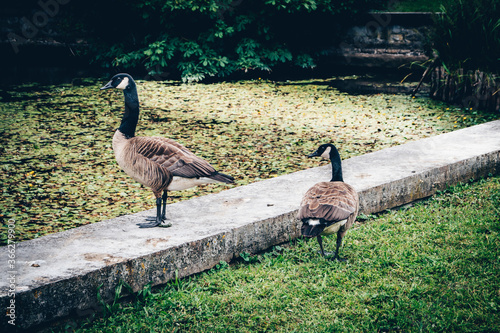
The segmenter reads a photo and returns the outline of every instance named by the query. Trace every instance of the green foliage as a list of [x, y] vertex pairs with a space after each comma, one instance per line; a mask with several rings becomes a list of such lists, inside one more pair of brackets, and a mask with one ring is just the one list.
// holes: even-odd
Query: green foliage
[[500, 73], [500, 2], [496, 0], [447, 0], [441, 8], [443, 15], [436, 15], [436, 31], [433, 37], [433, 46], [440, 60], [448, 72], [453, 72], [459, 69], [468, 70], [480, 70], [491, 73]]
[[221, 260], [218, 265], [217, 263], [216, 266], [210, 270], [213, 272], [224, 270], [229, 268], [229, 264], [225, 261], [224, 261]]
[[96, 46], [92, 51], [95, 61], [105, 67], [114, 66], [121, 71], [128, 70], [145, 71], [153, 78], [176, 78], [180, 76], [184, 82], [194, 82], [215, 76], [227, 76], [233, 73], [242, 73], [251, 71], [268, 72], [280, 65], [314, 68], [324, 47], [330, 47], [337, 42], [342, 30], [347, 27], [355, 16], [375, 6], [378, 1], [358, 0], [333, 1], [323, 0], [195, 0], [188, 1], [160, 0], [123, 1], [118, 4], [112, 0], [105, 0], [97, 16], [103, 16], [102, 20], [90, 15], [83, 15], [88, 9], [77, 4], [73, 6], [74, 20], [83, 22], [88, 31], [93, 31], [97, 39], [91, 43]]
[[250, 254], [246, 252], [242, 252], [240, 255], [240, 256], [244, 261], [248, 262], [250, 259]]

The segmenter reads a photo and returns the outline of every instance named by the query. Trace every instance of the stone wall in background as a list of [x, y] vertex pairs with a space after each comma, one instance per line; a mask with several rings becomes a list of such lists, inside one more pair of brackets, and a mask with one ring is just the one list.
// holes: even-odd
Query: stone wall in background
[[422, 63], [428, 60], [425, 50], [433, 24], [432, 13], [399, 13], [389, 12], [377, 13], [373, 12], [368, 15], [363, 25], [356, 25], [348, 29], [342, 42], [337, 46], [331, 48], [327, 53], [335, 58], [340, 65], [357, 67], [380, 68], [393, 69], [416, 62]]

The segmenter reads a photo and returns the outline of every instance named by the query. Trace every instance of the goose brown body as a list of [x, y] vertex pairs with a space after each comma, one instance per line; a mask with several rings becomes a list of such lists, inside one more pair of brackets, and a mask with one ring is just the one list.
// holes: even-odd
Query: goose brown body
[[[298, 219], [304, 222], [302, 228], [302, 235], [308, 237], [315, 237], [321, 234], [329, 234], [340, 231], [343, 237], [347, 231], [353, 224], [357, 215], [359, 204], [357, 192], [349, 185], [343, 182], [320, 182], [309, 189], [303, 197], [298, 214]], [[307, 222], [310, 220], [319, 220], [319, 224], [312, 225]]]
[[157, 198], [160, 197], [162, 192], [167, 190], [171, 191], [182, 190], [203, 184], [217, 182], [232, 183], [234, 178], [217, 172], [208, 162], [194, 154], [185, 147], [174, 140], [161, 137], [135, 137], [127, 139], [124, 134], [117, 130], [113, 138], [113, 148], [117, 162], [122, 169], [130, 176], [137, 181], [145, 186], [151, 188]]
[[146, 156], [138, 152], [137, 147], [137, 141], [138, 137], [127, 139], [124, 134], [117, 130], [113, 138], [113, 148], [116, 160], [119, 165], [125, 173], [141, 184], [151, 189], [157, 198], [161, 197], [162, 193], [167, 190], [170, 183], [172, 182], [173, 176], [167, 168], [157, 163]]

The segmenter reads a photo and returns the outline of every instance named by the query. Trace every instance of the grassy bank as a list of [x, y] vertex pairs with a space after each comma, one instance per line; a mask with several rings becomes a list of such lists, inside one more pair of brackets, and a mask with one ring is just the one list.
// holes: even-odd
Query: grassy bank
[[[367, 332], [500, 332], [500, 176], [478, 182], [460, 185], [413, 206], [375, 216], [365, 217], [347, 234], [342, 252], [348, 259], [348, 263], [326, 261], [317, 254], [318, 246], [316, 240], [296, 242], [275, 247], [270, 251], [253, 256], [243, 254], [241, 261], [230, 265], [223, 262], [214, 269], [189, 278], [175, 281], [154, 291], [146, 289], [133, 301], [117, 303], [107, 308], [106, 315], [91, 322], [83, 320], [65, 323], [57, 330], [65, 330], [81, 332]], [[326, 248], [334, 248], [335, 238], [325, 238]]]
[[[221, 171], [235, 177], [237, 186], [317, 166], [319, 162], [304, 157], [321, 143], [332, 142], [337, 144], [343, 159], [491, 120], [498, 116], [453, 107], [426, 99], [391, 94], [349, 95], [331, 87], [337, 77], [326, 80], [283, 82], [255, 81], [184, 85], [177, 82], [137, 82], [142, 109], [136, 135], [163, 136], [175, 139], [212, 163]], [[128, 177], [116, 164], [111, 146], [111, 138], [120, 121], [123, 108], [123, 97], [120, 91], [98, 91], [104, 82], [82, 80], [73, 85], [41, 86], [31, 84], [0, 90], [0, 143], [1, 223], [6, 224], [9, 219], [15, 219], [18, 241], [25, 240], [126, 214], [154, 208], [153, 194]], [[218, 184], [171, 194], [170, 203], [226, 189]], [[2, 228], [0, 244], [5, 244], [7, 228]]]

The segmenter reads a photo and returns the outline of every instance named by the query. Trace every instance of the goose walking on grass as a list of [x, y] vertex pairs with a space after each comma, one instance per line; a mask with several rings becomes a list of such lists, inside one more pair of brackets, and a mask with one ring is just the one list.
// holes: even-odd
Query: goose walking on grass
[[332, 178], [330, 182], [321, 182], [316, 184], [307, 191], [302, 200], [297, 217], [303, 224], [301, 230], [302, 235], [309, 238], [316, 237], [320, 246], [321, 254], [325, 257], [322, 242], [322, 235], [327, 235], [337, 233], [336, 250], [331, 260], [346, 261], [339, 257], [339, 250], [343, 238], [354, 223], [358, 212], [359, 204], [358, 195], [354, 188], [343, 181], [341, 159], [337, 149], [333, 144], [325, 144], [320, 146], [317, 150], [307, 157], [312, 157], [319, 156], [330, 160], [332, 165]]
[[138, 182], [152, 190], [156, 198], [157, 213], [153, 223], [140, 224], [141, 228], [161, 226], [167, 227], [171, 224], [165, 224], [166, 212], [167, 191], [183, 190], [203, 184], [219, 182], [230, 184], [234, 182], [234, 178], [216, 171], [208, 162], [192, 153], [187, 148], [173, 140], [161, 137], [135, 137], [135, 131], [139, 116], [139, 102], [136, 84], [131, 76], [127, 74], [117, 74], [100, 90], [115, 88], [123, 90], [125, 105], [125, 109], [120, 126], [116, 131], [113, 137], [113, 148], [118, 165], [130, 176]]

